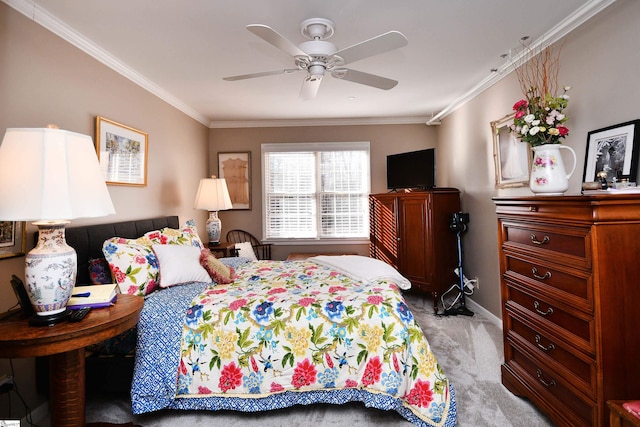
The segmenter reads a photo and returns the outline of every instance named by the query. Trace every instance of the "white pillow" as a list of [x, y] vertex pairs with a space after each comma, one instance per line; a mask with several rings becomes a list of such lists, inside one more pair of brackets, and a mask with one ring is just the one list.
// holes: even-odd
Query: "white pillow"
[[235, 247], [238, 251], [238, 256], [241, 257], [246, 257], [256, 262], [257, 258], [250, 242], [243, 242], [241, 243], [236, 243]]
[[201, 249], [197, 247], [184, 245], [167, 244], [165, 245], [151, 245], [158, 261], [159, 269], [159, 287], [166, 288], [175, 285], [191, 282], [199, 282], [212, 283], [211, 277], [202, 266], [199, 261]]

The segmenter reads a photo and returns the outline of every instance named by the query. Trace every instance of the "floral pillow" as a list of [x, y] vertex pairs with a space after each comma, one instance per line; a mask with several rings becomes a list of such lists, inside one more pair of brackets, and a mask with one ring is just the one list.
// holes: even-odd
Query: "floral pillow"
[[122, 293], [142, 296], [147, 295], [157, 289], [158, 285], [158, 276], [159, 272], [158, 261], [150, 245], [141, 244], [138, 240], [115, 237], [105, 241], [103, 245], [103, 252], [111, 270], [112, 274]]
[[227, 266], [220, 261], [212, 254], [210, 250], [205, 248], [200, 253], [200, 263], [215, 282], [219, 284], [225, 284], [232, 283], [234, 280], [233, 276], [234, 272], [233, 268]]
[[198, 247], [200, 249], [205, 247], [198, 235], [194, 220], [189, 220], [180, 229], [174, 229], [166, 227], [162, 229], [149, 232], [140, 238], [138, 239], [138, 243], [150, 246], [156, 244], [174, 244], [192, 246]]
[[174, 229], [167, 227], [149, 232], [137, 239], [129, 239], [116, 237], [106, 240], [103, 246], [103, 252], [111, 270], [111, 274], [120, 288], [121, 292], [136, 295], [147, 295], [159, 287], [159, 265], [157, 257], [152, 248], [153, 245], [180, 245], [194, 247], [201, 250], [204, 246], [197, 232], [194, 220], [189, 220], [180, 229]]
[[108, 284], [113, 283], [113, 278], [111, 277], [111, 273], [109, 265], [105, 258], [95, 258], [89, 260], [89, 265], [88, 270], [91, 284]]

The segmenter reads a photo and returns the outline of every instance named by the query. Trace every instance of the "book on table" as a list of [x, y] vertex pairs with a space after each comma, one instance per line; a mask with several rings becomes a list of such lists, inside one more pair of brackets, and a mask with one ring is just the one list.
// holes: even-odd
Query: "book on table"
[[116, 301], [118, 291], [117, 284], [105, 284], [101, 285], [76, 285], [72, 291], [72, 295], [67, 304], [67, 309], [76, 310], [85, 307], [99, 308], [100, 307], [108, 307]]

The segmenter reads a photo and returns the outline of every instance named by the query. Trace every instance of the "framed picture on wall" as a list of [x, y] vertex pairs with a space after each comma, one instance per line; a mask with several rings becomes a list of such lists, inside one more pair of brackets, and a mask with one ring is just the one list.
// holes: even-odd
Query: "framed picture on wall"
[[107, 184], [117, 185], [146, 186], [147, 182], [147, 174], [148, 134], [105, 118], [98, 116], [96, 120], [96, 149], [105, 180]]
[[21, 256], [25, 255], [26, 251], [26, 243], [25, 239], [26, 235], [26, 222], [6, 221], [0, 221], [0, 259]]
[[218, 155], [218, 167], [219, 177], [225, 179], [233, 207], [232, 210], [251, 210], [251, 165], [250, 152], [220, 152]]
[[635, 182], [638, 169], [638, 157], [640, 146], [639, 132], [640, 120], [627, 122], [588, 132], [586, 155], [583, 182], [591, 182], [596, 181], [598, 172], [606, 172], [608, 182], [618, 181], [625, 178]]
[[509, 129], [509, 125], [513, 122], [514, 114], [509, 114], [501, 119], [491, 122], [494, 147], [495, 176], [496, 188], [500, 188], [519, 187], [528, 185], [529, 181], [529, 173], [531, 169], [532, 152], [529, 145], [519, 140]]

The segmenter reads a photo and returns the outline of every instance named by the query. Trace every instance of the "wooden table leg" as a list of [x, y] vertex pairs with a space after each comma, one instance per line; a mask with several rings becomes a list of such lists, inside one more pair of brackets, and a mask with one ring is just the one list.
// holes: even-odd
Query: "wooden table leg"
[[84, 348], [74, 350], [50, 356], [50, 399], [51, 425], [58, 427], [85, 427], [85, 355]]

